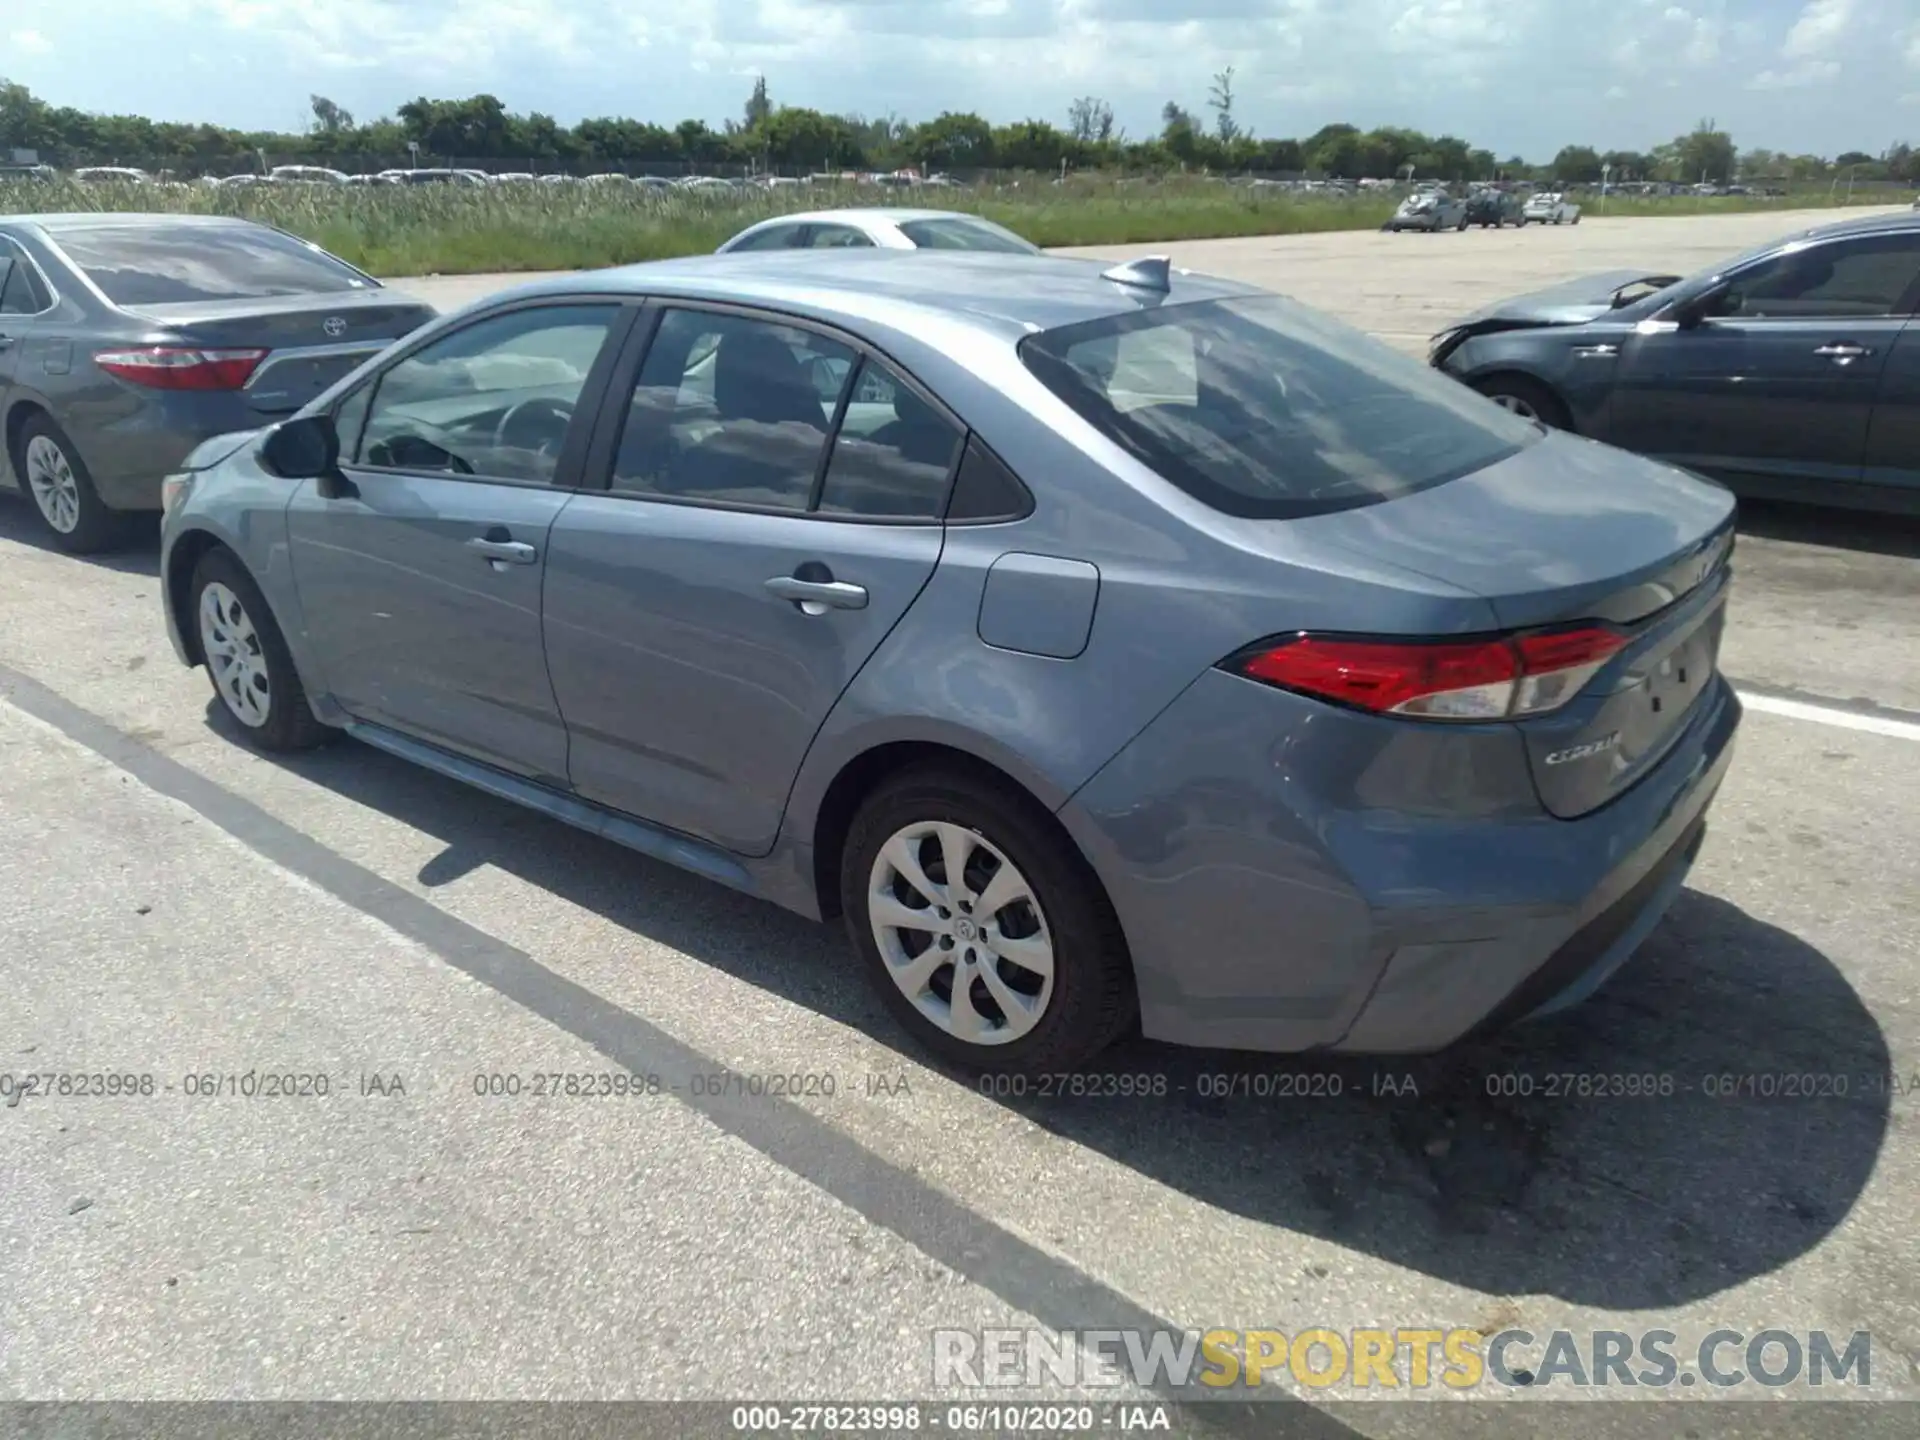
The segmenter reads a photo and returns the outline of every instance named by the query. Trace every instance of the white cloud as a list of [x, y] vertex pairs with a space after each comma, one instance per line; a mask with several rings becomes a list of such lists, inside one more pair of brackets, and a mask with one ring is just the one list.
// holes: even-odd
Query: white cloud
[[1759, 90], [1794, 89], [1824, 84], [1838, 77], [1841, 68], [1839, 62], [1831, 60], [1809, 60], [1784, 70], [1769, 69], [1758, 72], [1749, 83], [1749, 88]]
[[1855, 0], [1810, 0], [1789, 33], [1782, 47], [1782, 55], [1790, 60], [1825, 55], [1843, 36], [1852, 21]]
[[[741, 115], [752, 73], [765, 73], [774, 103], [910, 119], [973, 109], [997, 124], [1031, 117], [1061, 123], [1074, 96], [1103, 96], [1134, 138], [1157, 131], [1167, 100], [1205, 116], [1210, 77], [1233, 65], [1237, 118], [1261, 135], [1304, 135], [1334, 120], [1452, 133], [1505, 153], [1550, 155], [1568, 142], [1646, 149], [1711, 114], [1745, 146], [1873, 150], [1912, 122], [1894, 107], [1920, 84], [1920, 29], [1914, 0], [1441, 0], [141, 0], [29, 0], [34, 31], [0, 32], [0, 56], [35, 56], [16, 67], [50, 103], [283, 131], [305, 125], [308, 90], [319, 90], [367, 120], [414, 98], [494, 93], [511, 111], [546, 111], [564, 123], [617, 114], [669, 124], [694, 115], [714, 124]], [[1792, 90], [1791, 107], [1766, 91]]]

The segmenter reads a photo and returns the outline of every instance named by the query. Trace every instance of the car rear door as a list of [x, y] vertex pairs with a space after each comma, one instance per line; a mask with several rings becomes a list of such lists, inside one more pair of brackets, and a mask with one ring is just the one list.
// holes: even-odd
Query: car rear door
[[1861, 480], [1875, 488], [1877, 502], [1898, 509], [1920, 508], [1920, 319], [1908, 318], [1888, 356], [1870, 424]]
[[[43, 336], [46, 321], [54, 305], [54, 295], [35, 263], [13, 239], [0, 233], [0, 416], [6, 415], [9, 393], [34, 341]], [[0, 479], [11, 477], [14, 483], [24, 488], [22, 477], [11, 476], [12, 463], [4, 445], [0, 445]]]
[[548, 673], [570, 736], [570, 780], [581, 796], [748, 855], [771, 850], [794, 778], [826, 714], [931, 578], [943, 545], [942, 510], [965, 437], [961, 425], [849, 336], [760, 312], [679, 304], [660, 309], [650, 335], [637, 334], [614, 380], [587, 472], [596, 482], [561, 513], [549, 538], [544, 616]]
[[292, 563], [307, 629], [329, 692], [349, 713], [516, 773], [564, 787], [567, 738], [546, 673], [540, 615], [549, 529], [572, 497], [605, 377], [638, 308], [611, 298], [528, 303], [488, 313], [402, 353], [338, 407], [345, 485], [308, 481], [296, 492], [287, 514]]
[[1612, 409], [1613, 443], [1725, 478], [1737, 488], [1766, 490], [1858, 481], [1865, 458], [1870, 419], [1888, 359], [1905, 325], [1920, 272], [1920, 232], [1839, 238], [1768, 257], [1728, 278], [1728, 289], [1693, 326], [1654, 324], [1623, 343]]

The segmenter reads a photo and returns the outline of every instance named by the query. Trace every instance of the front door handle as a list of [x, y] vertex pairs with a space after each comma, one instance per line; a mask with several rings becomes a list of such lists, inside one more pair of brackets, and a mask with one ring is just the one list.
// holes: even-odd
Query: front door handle
[[5, 334], [0, 334], [0, 351], [4, 351], [14, 343], [13, 337]]
[[777, 598], [792, 602], [808, 615], [824, 614], [827, 609], [864, 609], [868, 603], [868, 592], [864, 587], [840, 581], [803, 579], [796, 575], [770, 577], [765, 583], [766, 590]]
[[533, 544], [489, 537], [475, 537], [467, 541], [467, 549], [492, 562], [526, 565], [534, 563], [537, 557], [537, 552]]
[[1873, 349], [1850, 342], [1835, 342], [1816, 348], [1813, 354], [1832, 359], [1841, 364], [1849, 363], [1854, 359], [1874, 354]]

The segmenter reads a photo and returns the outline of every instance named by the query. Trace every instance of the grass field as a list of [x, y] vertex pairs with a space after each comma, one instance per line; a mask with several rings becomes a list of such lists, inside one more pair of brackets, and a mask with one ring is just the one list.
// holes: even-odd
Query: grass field
[[[729, 193], [658, 192], [623, 186], [534, 185], [350, 188], [291, 186], [217, 190], [202, 186], [134, 187], [23, 183], [0, 186], [0, 215], [69, 210], [159, 210], [236, 214], [278, 225], [316, 242], [375, 275], [408, 275], [589, 268], [706, 252], [751, 221], [784, 211], [848, 204], [918, 203], [985, 214], [1044, 246], [1102, 245], [1376, 228], [1393, 212], [1393, 198], [1366, 196], [1349, 199], [1199, 179], [1137, 180], [1086, 177], [1056, 185], [1045, 179], [988, 188], [939, 190], [914, 200], [892, 191], [821, 185]], [[1588, 200], [1588, 214], [1671, 216], [1830, 204], [1825, 190], [1773, 199], [1679, 197]], [[1872, 204], [1905, 197], [1861, 192], [1855, 203]]]

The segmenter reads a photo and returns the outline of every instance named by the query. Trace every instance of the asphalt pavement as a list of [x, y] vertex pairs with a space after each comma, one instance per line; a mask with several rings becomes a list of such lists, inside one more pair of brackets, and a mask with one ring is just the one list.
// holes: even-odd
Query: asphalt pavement
[[[1920, 1139], [1920, 525], [1759, 509], [1746, 517], [1724, 665], [1751, 701], [1739, 753], [1687, 891], [1641, 953], [1596, 1000], [1565, 1018], [1431, 1062], [1323, 1067], [1130, 1043], [1096, 1069], [1155, 1080], [1147, 1097], [999, 1095], [919, 1062], [862, 983], [842, 936], [350, 743], [289, 760], [241, 749], [200, 674], [177, 666], [160, 628], [154, 543], [89, 561], [43, 545], [18, 499], [0, 496], [0, 1073], [125, 1075], [122, 1096], [0, 1098], [0, 1399], [981, 1398], [933, 1375], [933, 1331], [1384, 1328], [1676, 1331], [1682, 1353], [1713, 1329], [1873, 1334], [1872, 1395], [1920, 1399]], [[1330, 235], [1140, 248], [1287, 290], [1410, 346], [1484, 298], [1627, 262], [1687, 269], [1788, 228], [1775, 214], [1445, 235]], [[1318, 1434], [1518, 1434], [1507, 1406], [1358, 1405], [1278, 1376]], [[1547, 1095], [1577, 1076], [1666, 1076], [1662, 1095]], [[446, 305], [521, 277], [399, 282]], [[1692, 1384], [1685, 1364], [1673, 1396], [1781, 1394]], [[551, 1098], [532, 1094], [541, 1075], [579, 1076]]]

